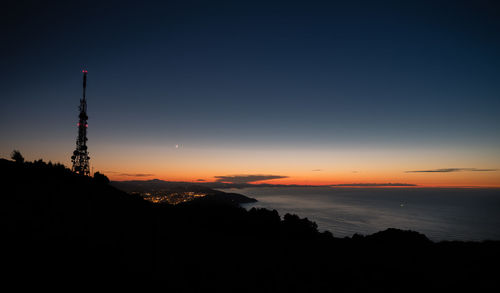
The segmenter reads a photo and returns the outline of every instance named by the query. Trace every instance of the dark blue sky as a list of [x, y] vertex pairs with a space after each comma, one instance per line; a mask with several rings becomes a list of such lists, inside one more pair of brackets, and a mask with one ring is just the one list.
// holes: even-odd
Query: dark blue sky
[[89, 145], [105, 145], [137, 143], [197, 145], [201, 148], [215, 145], [284, 147], [288, 145], [316, 147], [374, 145], [466, 147], [478, 150], [500, 148], [500, 5], [495, 1], [165, 1], [161, 4], [144, 1], [90, 1], [46, 4], [41, 1], [17, 1], [2, 11], [0, 134], [2, 138], [1, 152], [5, 157], [13, 147], [33, 150], [33, 142], [41, 143], [44, 148], [63, 148], [70, 155], [76, 134], [76, 112], [81, 90], [81, 68], [88, 68]]

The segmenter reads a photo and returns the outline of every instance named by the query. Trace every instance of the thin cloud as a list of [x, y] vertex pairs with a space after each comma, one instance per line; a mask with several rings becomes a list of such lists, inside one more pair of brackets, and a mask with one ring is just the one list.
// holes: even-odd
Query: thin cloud
[[139, 173], [121, 173], [118, 175], [122, 176], [137, 177], [149, 177], [154, 175], [155, 174]]
[[443, 168], [441, 169], [419, 170], [405, 171], [405, 173], [441, 173], [460, 172], [464, 171], [479, 172], [485, 172], [498, 171], [498, 169], [489, 169], [469, 168]]
[[318, 171], [323, 171], [323, 169], [314, 169], [311, 171], [320, 172]]
[[215, 179], [216, 177], [216, 182], [237, 184], [248, 183], [249, 183], [267, 180], [278, 179], [287, 178], [290, 176], [272, 175], [234, 175], [230, 176], [214, 176]]
[[147, 177], [154, 176], [154, 174], [144, 173], [122, 173], [115, 171], [111, 171], [107, 170], [109, 171], [103, 171], [104, 174], [116, 174], [119, 176], [136, 177]]
[[417, 186], [416, 184], [400, 183], [352, 183], [350, 184], [339, 184], [331, 185], [329, 186], [336, 187], [404, 187]]

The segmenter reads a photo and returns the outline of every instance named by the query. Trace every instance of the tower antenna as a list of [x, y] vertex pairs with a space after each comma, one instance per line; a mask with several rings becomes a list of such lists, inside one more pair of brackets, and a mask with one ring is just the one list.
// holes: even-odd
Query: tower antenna
[[78, 135], [76, 143], [76, 148], [71, 158], [73, 164], [72, 169], [75, 173], [88, 176], [90, 173], [89, 158], [86, 142], [87, 144], [87, 134], [88, 122], [86, 98], [86, 90], [87, 74], [87, 70], [82, 70], [83, 76], [83, 96], [80, 100], [79, 113], [78, 131]]

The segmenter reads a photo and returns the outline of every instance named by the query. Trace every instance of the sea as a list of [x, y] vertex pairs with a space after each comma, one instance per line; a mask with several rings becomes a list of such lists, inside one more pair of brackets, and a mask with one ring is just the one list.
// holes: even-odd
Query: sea
[[256, 203], [242, 205], [245, 209], [256, 208], [276, 209], [282, 218], [286, 213], [295, 214], [302, 218], [307, 218], [317, 223], [319, 231], [329, 230], [336, 237], [344, 237], [356, 234], [367, 235], [390, 228], [416, 231], [424, 234], [433, 241], [454, 240], [469, 241], [500, 240], [500, 189], [474, 188], [374, 188], [291, 187], [254, 187], [256, 188], [226, 189], [222, 191], [239, 193], [257, 199]]

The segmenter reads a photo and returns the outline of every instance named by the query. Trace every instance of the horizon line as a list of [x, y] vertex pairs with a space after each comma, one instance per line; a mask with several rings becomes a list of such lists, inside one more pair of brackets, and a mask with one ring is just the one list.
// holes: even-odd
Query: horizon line
[[204, 185], [205, 184], [237, 185], [248, 187], [261, 187], [265, 186], [272, 187], [319, 187], [342, 188], [465, 188], [463, 189], [472, 188], [500, 189], [500, 185], [496, 186], [490, 185], [422, 185], [418, 184], [396, 183], [375, 183], [371, 182], [367, 183], [335, 184], [290, 184], [268, 183], [260, 183], [256, 182], [248, 183], [237, 183], [214, 181], [171, 181], [155, 178], [151, 179], [144, 179], [122, 180], [111, 180], [111, 182], [126, 182], [139, 181], [143, 182], [150, 181], [159, 181], [173, 183], [184, 183]]

